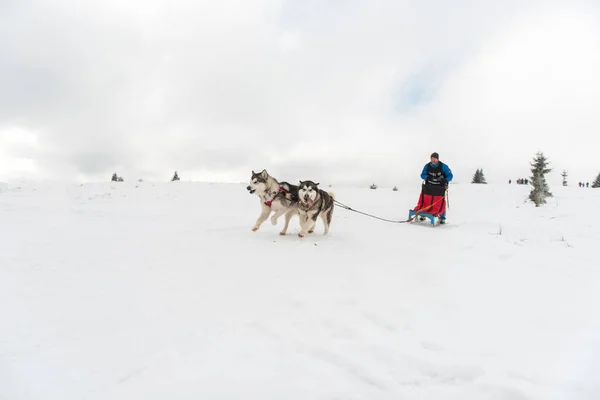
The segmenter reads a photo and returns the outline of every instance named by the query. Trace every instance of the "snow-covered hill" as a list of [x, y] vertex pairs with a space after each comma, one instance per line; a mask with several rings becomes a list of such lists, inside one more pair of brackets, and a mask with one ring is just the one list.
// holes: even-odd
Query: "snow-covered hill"
[[[289, 236], [278, 236], [283, 220], [275, 227], [266, 222], [258, 233], [250, 232], [259, 212], [259, 199], [246, 193], [245, 185], [185, 183], [121, 183], [68, 185], [51, 184], [0, 184], [0, 399], [4, 400], [303, 399], [449, 399], [504, 400], [597, 399], [600, 392], [600, 263], [597, 249], [600, 243], [600, 222], [594, 213], [600, 203], [600, 190], [552, 187], [555, 197], [541, 209], [525, 202], [529, 187], [512, 185], [452, 185], [448, 225], [433, 228], [425, 224], [390, 224], [336, 208], [329, 236], [323, 237], [320, 220], [314, 235], [298, 239], [298, 218], [292, 219]], [[404, 219], [417, 200], [419, 186], [399, 190], [334, 188], [338, 200], [360, 210], [388, 218]]]

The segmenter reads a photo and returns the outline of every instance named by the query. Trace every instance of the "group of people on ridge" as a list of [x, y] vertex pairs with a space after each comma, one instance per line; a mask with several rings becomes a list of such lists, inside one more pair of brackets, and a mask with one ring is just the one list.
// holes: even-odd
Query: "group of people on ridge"
[[[519, 184], [525, 184], [525, 185], [529, 184], [529, 180], [527, 179], [517, 179], [516, 183]], [[578, 184], [579, 187], [589, 187], [589, 182], [586, 183], [580, 182]], [[511, 184], [513, 180], [509, 180], [509, 184]]]
[[[525, 185], [529, 184], [529, 180], [527, 179], [520, 178], [516, 180], [516, 184]], [[512, 182], [512, 180], [509, 180], [509, 184], [513, 183]]]

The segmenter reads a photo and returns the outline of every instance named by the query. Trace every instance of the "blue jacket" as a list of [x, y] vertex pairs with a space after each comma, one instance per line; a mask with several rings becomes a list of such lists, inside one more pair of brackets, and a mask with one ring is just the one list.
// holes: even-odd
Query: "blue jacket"
[[[444, 162], [442, 165], [442, 170], [443, 172], [446, 176], [446, 181], [449, 182], [453, 179], [453, 175], [451, 170]], [[425, 164], [421, 174], [421, 179], [426, 180], [428, 176], [427, 172], [427, 168], [430, 164], [434, 167], [435, 167], [439, 164], [434, 164], [430, 162], [430, 163]]]

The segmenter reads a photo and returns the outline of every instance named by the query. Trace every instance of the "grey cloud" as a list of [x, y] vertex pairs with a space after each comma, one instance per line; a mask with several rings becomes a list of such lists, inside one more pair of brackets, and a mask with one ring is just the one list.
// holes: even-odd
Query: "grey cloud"
[[[402, 179], [411, 181], [433, 149], [445, 153], [463, 178], [482, 162], [503, 172], [505, 156], [495, 155], [474, 139], [493, 128], [463, 108], [477, 106], [464, 92], [475, 75], [467, 72], [492, 35], [502, 31], [505, 23], [521, 13], [540, 13], [552, 5], [597, 13], [583, 3], [533, 1], [526, 8], [521, 1], [511, 0], [505, 3], [491, 1], [421, 2], [390, 0], [376, 3], [355, 1], [272, 1], [172, 2], [156, 0], [128, 3], [112, 0], [84, 3], [73, 0], [49, 2], [22, 0], [0, 10], [0, 128], [16, 124], [37, 134], [37, 149], [27, 149], [41, 169], [57, 174], [81, 175], [98, 180], [118, 169], [132, 175], [161, 176], [174, 169], [185, 171], [208, 170], [235, 175], [239, 169], [273, 165], [286, 176], [316, 175], [322, 180], [368, 184], [375, 179], [393, 184]], [[281, 48], [281, 37], [294, 37], [293, 45]], [[417, 104], [412, 96], [420, 92], [426, 96]], [[364, 158], [356, 158], [357, 148], [363, 150]], [[511, 142], [494, 146], [511, 149]], [[303, 146], [319, 152], [312, 155]]]
[[102, 174], [109, 170], [119, 163], [119, 159], [121, 159], [121, 154], [113, 148], [112, 150], [96, 151], [81, 151], [70, 155], [69, 160], [75, 165], [77, 165], [79, 171], [84, 174], [93, 176]]

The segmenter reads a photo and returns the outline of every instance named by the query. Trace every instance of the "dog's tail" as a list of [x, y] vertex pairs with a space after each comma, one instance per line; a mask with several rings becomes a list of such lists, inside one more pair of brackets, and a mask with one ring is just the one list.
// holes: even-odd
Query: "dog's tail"
[[333, 200], [335, 201], [335, 194], [336, 193], [329, 191], [327, 192], [332, 199]]

